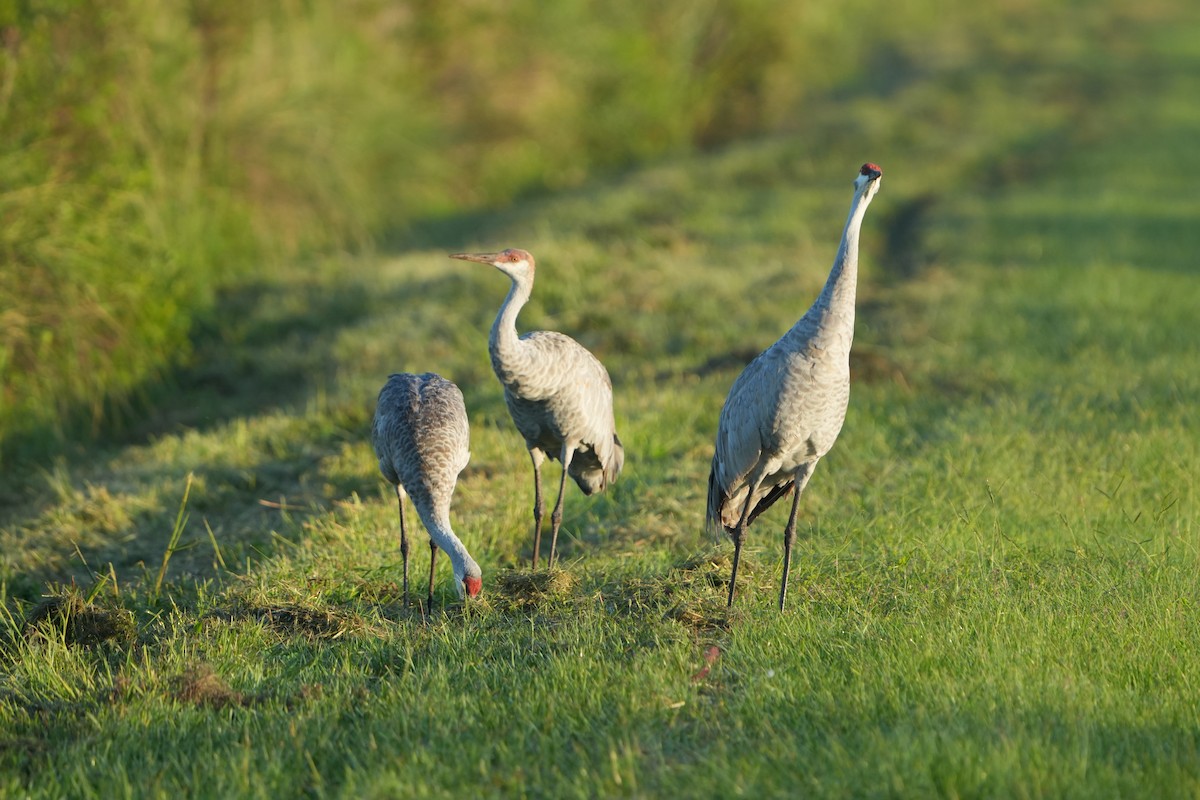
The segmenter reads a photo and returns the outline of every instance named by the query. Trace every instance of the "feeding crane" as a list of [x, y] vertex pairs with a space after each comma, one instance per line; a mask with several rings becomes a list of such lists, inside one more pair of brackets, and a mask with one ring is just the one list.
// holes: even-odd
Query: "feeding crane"
[[482, 589], [481, 570], [450, 526], [449, 511], [457, 477], [469, 460], [469, 427], [462, 393], [455, 384], [433, 373], [418, 374], [391, 374], [379, 395], [372, 430], [372, 441], [382, 474], [395, 488], [399, 508], [404, 601], [408, 606], [408, 568], [409, 546], [405, 526], [404, 498], [409, 496], [429, 534], [431, 554], [428, 597], [432, 605], [436, 558], [439, 547], [445, 550], [451, 561], [459, 596], [476, 597]]
[[709, 482], [706, 522], [710, 529], [723, 528], [733, 539], [734, 551], [727, 605], [733, 604], [738, 566], [746, 528], [773, 503], [793, 492], [791, 511], [784, 533], [784, 558], [779, 608], [784, 609], [799, 500], [818, 462], [833, 445], [843, 425], [849, 398], [849, 356], [853, 337], [860, 228], [867, 208], [880, 186], [882, 171], [878, 166], [866, 162], [855, 179], [853, 199], [833, 266], [820, 295], [801, 319], [784, 336], [753, 360], [735, 381], [721, 410]]
[[552, 532], [548, 565], [553, 567], [568, 474], [587, 496], [602, 491], [619, 476], [624, 460], [624, 450], [615, 429], [611, 380], [604, 366], [592, 353], [567, 335], [552, 331], [534, 331], [517, 336], [516, 317], [531, 295], [535, 272], [535, 258], [523, 249], [508, 249], [501, 252], [452, 254], [450, 258], [488, 264], [509, 276], [512, 286], [493, 324], [489, 338], [489, 351], [493, 370], [504, 387], [505, 402], [518, 431], [523, 435], [533, 464], [535, 482], [533, 568], [537, 566], [544, 509], [540, 471], [546, 457], [559, 460], [563, 468], [557, 501], [551, 516]]

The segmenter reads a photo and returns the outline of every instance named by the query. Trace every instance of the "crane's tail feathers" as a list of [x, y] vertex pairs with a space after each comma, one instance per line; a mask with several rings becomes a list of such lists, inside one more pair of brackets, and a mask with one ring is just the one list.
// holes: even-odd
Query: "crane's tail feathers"
[[[708, 504], [706, 518], [706, 530], [712, 535], [720, 537], [721, 533], [732, 534], [740, 517], [745, 499], [746, 486], [742, 491], [737, 493], [737, 502], [733, 502], [733, 497], [722, 489], [716, 476], [717, 468], [715, 461], [709, 477]], [[789, 481], [771, 487], [766, 494], [757, 500], [750, 512], [747, 521], [747, 526], [776, 502], [788, 496], [794, 488], [794, 481]]]
[[624, 464], [624, 449], [618, 437], [614, 434], [613, 448], [606, 462], [601, 462], [597, 453], [593, 451], [579, 452], [570, 465], [569, 473], [584, 494], [589, 496], [605, 490], [607, 486], [617, 480]]
[[730, 534], [733, 529], [725, 525], [722, 520], [722, 512], [729, 499], [720, 487], [716, 476], [717, 468], [715, 459], [710, 473], [708, 487], [708, 500], [705, 525], [707, 533], [715, 538], [719, 538], [724, 534]]
[[619, 475], [623, 468], [625, 455], [623, 446], [618, 436], [614, 432], [613, 439], [614, 447], [612, 457], [604, 470], [607, 483], [613, 483], [618, 479]]

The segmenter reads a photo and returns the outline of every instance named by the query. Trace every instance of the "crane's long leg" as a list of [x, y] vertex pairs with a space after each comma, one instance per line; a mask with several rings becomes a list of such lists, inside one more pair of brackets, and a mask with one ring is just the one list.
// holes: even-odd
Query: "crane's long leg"
[[432, 541], [430, 541], [431, 554], [428, 593], [428, 600], [429, 608], [432, 609], [436, 560], [438, 549], [437, 545]]
[[786, 601], [791, 555], [791, 549], [795, 539], [795, 530], [799, 501], [801, 493], [797, 488], [794, 492], [793, 501], [787, 525], [784, 534], [784, 551], [783, 570], [779, 602], [779, 610], [783, 611]]
[[540, 449], [531, 448], [529, 452], [533, 463], [535, 488], [534, 519], [534, 533], [532, 563], [532, 568], [536, 570], [539, 556], [541, 529], [544, 512], [544, 501], [541, 488], [540, 469], [544, 459], [544, 455]]
[[780, 611], [784, 610], [786, 600], [791, 558], [791, 550], [795, 540], [797, 515], [800, 498], [812, 474], [815, 462], [810, 464], [802, 465], [797, 471], [794, 478], [794, 493], [792, 507], [784, 534], [784, 557], [779, 606]]
[[400, 548], [402, 556], [403, 568], [403, 592], [404, 604], [407, 609], [409, 603], [408, 581], [409, 573], [408, 565], [409, 553], [409, 543], [406, 535], [406, 531], [402, 488], [398, 484], [395, 487], [397, 497], [400, 523]]
[[742, 545], [748, 522], [749, 515], [755, 495], [765, 473], [763, 470], [759, 470], [754, 476], [753, 480], [748, 486], [747, 498], [737, 526], [732, 533], [735, 549], [728, 594], [727, 607], [732, 607], [735, 593], [736, 580]]
[[552, 526], [552, 535], [550, 551], [548, 562], [548, 568], [553, 567], [556, 553], [556, 543], [563, 515], [563, 506], [569, 467], [575, 452], [575, 448], [564, 444], [561, 456], [562, 466], [559, 493], [551, 518]]

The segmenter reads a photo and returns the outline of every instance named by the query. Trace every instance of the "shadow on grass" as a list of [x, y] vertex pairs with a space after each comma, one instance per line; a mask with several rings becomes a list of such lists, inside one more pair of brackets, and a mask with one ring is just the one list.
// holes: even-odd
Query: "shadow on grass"
[[[33, 567], [8, 575], [11, 592], [35, 598], [46, 580], [90, 579], [89, 570], [70, 554], [75, 540], [95, 567], [111, 563], [123, 581], [156, 569], [170, 538], [177, 507], [167, 498], [182, 490], [187, 473], [192, 472], [204, 487], [193, 495], [188, 511], [212, 520], [218, 535], [230, 529], [261, 530], [261, 534], [237, 543], [237, 555], [272, 552], [277, 546], [269, 532], [279, 526], [280, 509], [259, 505], [259, 499], [290, 496], [301, 509], [328, 500], [321, 485], [305, 485], [305, 476], [352, 437], [345, 430], [363, 422], [353, 414], [319, 426], [298, 419], [302, 431], [285, 441], [256, 442], [258, 463], [183, 458], [155, 469], [117, 469], [124, 447], [147, 444], [169, 433], [213, 430], [234, 420], [301, 406], [335, 378], [337, 365], [333, 349], [338, 331], [359, 321], [368, 311], [369, 287], [358, 283], [256, 284], [222, 293], [215, 309], [193, 328], [193, 357], [154, 384], [145, 386], [126, 405], [115, 424], [95, 437], [61, 440], [49, 431], [24, 433], [40, 447], [19, 441], [4, 441], [6, 449], [30, 456], [0, 499], [0, 522], [13, 531], [26, 531], [25, 545], [42, 549], [48, 557], [27, 559]], [[202, 541], [172, 558], [172, 570], [214, 559], [211, 547]], [[340, 481], [333, 491], [353, 492], [368, 488]], [[53, 460], [62, 465], [50, 474], [36, 468]], [[78, 408], [66, 426], [78, 425], [86, 411]], [[87, 482], [107, 473], [114, 477], [98, 487]], [[153, 503], [136, 503], [136, 497], [162, 498]], [[306, 497], [296, 500], [297, 486]]]
[[196, 321], [191, 335], [192, 353], [183, 364], [177, 365], [125, 396], [112, 396], [104, 400], [106, 424], [99, 428], [90, 409], [82, 405], [66, 409], [57, 426], [43, 425], [16, 432], [0, 442], [5, 459], [21, 465], [45, 463], [60, 455], [75, 459], [82, 449], [107, 448], [146, 443], [155, 437], [183, 428], [204, 428], [238, 417], [297, 403], [311, 393], [315, 385], [332, 377], [335, 366], [329, 347], [339, 329], [352, 324], [366, 312], [370, 288], [357, 283], [296, 285], [258, 282], [219, 293], [214, 308]]

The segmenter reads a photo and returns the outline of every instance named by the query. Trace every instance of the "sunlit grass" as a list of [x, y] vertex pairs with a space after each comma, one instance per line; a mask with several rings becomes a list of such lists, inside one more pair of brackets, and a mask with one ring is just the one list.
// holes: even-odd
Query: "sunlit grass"
[[[0, 793], [25, 796], [511, 796], [818, 795], [1180, 796], [1197, 792], [1200, 554], [1192, 415], [1200, 364], [1191, 322], [1200, 278], [1189, 256], [1196, 233], [1180, 223], [1191, 203], [1168, 171], [1157, 181], [1158, 142], [1189, 142], [1198, 118], [1189, 81], [1134, 81], [1195, 57], [1191, 38], [1129, 19], [1138, 35], [1090, 38], [1045, 24], [1039, 42], [999, 33], [990, 50], [963, 50], [954, 36], [929, 44], [926, 77], [819, 98], [800, 135], [740, 144], [702, 157], [682, 157], [495, 214], [447, 219], [389, 254], [289, 267], [219, 297], [225, 313], [195, 334], [195, 362], [178, 373], [173, 397], [133, 427], [131, 444], [83, 445], [23, 481], [0, 525]], [[751, 528], [737, 606], [724, 607], [730, 548], [702, 533], [705, 486], [718, 408], [739, 369], [805, 310], [828, 270], [859, 162], [881, 163], [885, 181], [866, 221], [852, 397], [845, 429], [806, 492], [787, 613], [776, 613], [784, 510], [770, 511]], [[568, 494], [559, 574], [528, 574], [533, 475], [487, 360], [486, 334], [508, 285], [493, 269], [447, 260], [449, 250], [512, 245], [538, 256], [538, 282], [519, 328], [553, 327], [586, 342], [611, 369], [627, 471], [604, 495]], [[455, 599], [443, 559], [434, 606], [402, 606], [395, 500], [379, 474], [366, 436], [375, 395], [390, 371], [434, 369], [462, 386], [472, 422], [472, 458], [455, 494], [452, 522], [484, 570], [485, 594], [465, 608]], [[418, 534], [414, 573], [423, 576], [429, 554]]]

